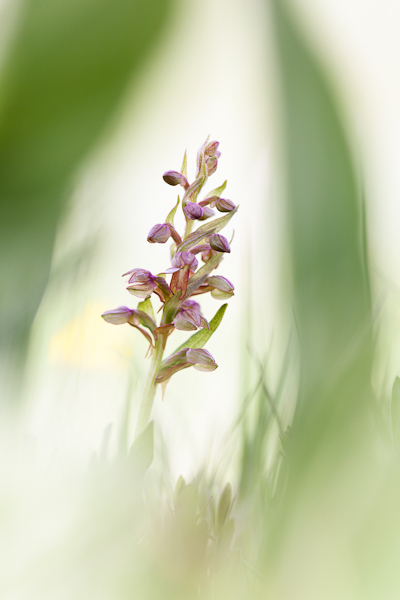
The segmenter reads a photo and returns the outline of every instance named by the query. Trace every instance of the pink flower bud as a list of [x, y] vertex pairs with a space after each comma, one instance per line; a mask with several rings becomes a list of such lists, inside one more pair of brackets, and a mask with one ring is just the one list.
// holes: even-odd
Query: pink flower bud
[[210, 208], [207, 206], [203, 208], [203, 215], [198, 219], [201, 221], [205, 220], [213, 216], [214, 216], [215, 212]]
[[190, 202], [184, 207], [184, 212], [187, 219], [192, 220], [200, 219], [202, 217], [204, 213], [204, 209], [196, 203]]
[[212, 249], [217, 251], [219, 252], [230, 253], [231, 251], [229, 244], [226, 238], [223, 236], [219, 234], [212, 234], [209, 238], [209, 243]]
[[190, 309], [181, 310], [176, 316], [173, 322], [176, 329], [188, 331], [191, 330], [195, 330], [200, 327], [205, 327], [209, 330], [209, 325], [206, 319], [204, 318], [198, 310], [188, 308]]
[[216, 156], [217, 151], [219, 146], [219, 142], [217, 141], [212, 141], [207, 145], [205, 150], [205, 154], [209, 156]]
[[147, 241], [151, 243], [165, 243], [171, 236], [171, 232], [170, 225], [166, 223], [162, 224], [157, 224], [152, 227], [147, 237]]
[[208, 278], [208, 284], [213, 287], [224, 292], [231, 292], [235, 289], [233, 284], [226, 278], [222, 276], [216, 275], [217, 276], [212, 276]]
[[217, 367], [215, 360], [210, 353], [206, 350], [196, 348], [198, 349], [188, 349], [186, 356], [188, 362], [193, 364], [196, 369], [202, 371], [214, 371]]
[[217, 157], [206, 157], [206, 161], [205, 159], [207, 171], [207, 175], [210, 176], [217, 170], [218, 162], [218, 161]]
[[214, 371], [218, 366], [210, 353], [203, 349], [193, 349], [185, 348], [172, 355], [162, 363], [161, 367], [156, 376], [155, 383], [162, 383], [169, 380], [173, 374], [183, 369], [193, 366], [198, 370], [205, 371]]
[[183, 302], [182, 307], [184, 309], [193, 309], [201, 313], [200, 305], [195, 300], [191, 299], [187, 299]]
[[190, 186], [186, 178], [181, 173], [174, 171], [168, 171], [163, 174], [163, 178], [165, 182], [172, 186], [181, 185], [186, 189]]
[[228, 299], [234, 295], [234, 287], [232, 283], [226, 278], [222, 276], [210, 276], [208, 280], [208, 285], [214, 288], [211, 292], [212, 297], [219, 300]]
[[182, 242], [181, 238], [178, 233], [173, 226], [169, 223], [164, 223], [162, 224], [157, 224], [152, 227], [148, 235], [147, 240], [151, 243], [165, 243], [171, 236], [178, 245]]
[[133, 269], [124, 275], [131, 275], [128, 281], [131, 284], [127, 288], [130, 293], [138, 297], [142, 298], [146, 298], [151, 295], [157, 286], [155, 281], [156, 277], [152, 275], [149, 271], [142, 269]]
[[106, 322], [117, 325], [122, 324], [128, 323], [131, 318], [133, 314], [132, 310], [125, 306], [120, 306], [118, 308], [104, 312], [101, 316]]
[[220, 198], [216, 200], [215, 205], [218, 211], [221, 212], [230, 212], [236, 208], [235, 204], [229, 200], [227, 199]]
[[189, 265], [190, 270], [194, 272], [198, 266], [198, 262], [194, 254], [190, 252], [177, 252], [172, 259], [172, 263], [173, 267], [178, 268], [182, 268]]

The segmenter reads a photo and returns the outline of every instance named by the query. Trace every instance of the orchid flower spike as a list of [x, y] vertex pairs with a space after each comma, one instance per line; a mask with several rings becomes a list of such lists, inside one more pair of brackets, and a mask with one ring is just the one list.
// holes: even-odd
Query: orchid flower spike
[[[203, 315], [199, 303], [193, 298], [207, 293], [219, 300], [230, 299], [234, 294], [234, 285], [222, 275], [213, 275], [214, 270], [220, 265], [223, 255], [232, 252], [228, 240], [219, 232], [227, 225], [238, 210], [233, 201], [220, 197], [226, 187], [226, 181], [205, 195], [203, 200], [199, 200], [199, 195], [211, 175], [216, 171], [220, 157], [219, 142], [207, 139], [198, 149], [196, 176], [191, 182], [187, 177], [187, 153], [185, 152], [181, 170], [167, 170], [163, 175], [164, 181], [171, 186], [181, 185], [184, 189], [183, 197], [178, 197], [164, 221], [155, 224], [148, 233], [147, 239], [150, 244], [164, 244], [171, 240], [171, 267], [156, 275], [145, 269], [135, 268], [124, 274], [128, 277], [127, 291], [140, 300], [136, 309], [123, 306], [103, 312], [102, 317], [107, 323], [115, 325], [128, 325], [140, 331], [148, 342], [151, 361], [140, 407], [136, 431], [137, 436], [148, 426], [157, 387], [160, 383], [164, 393], [166, 384], [174, 373], [192, 366], [199, 371], [213, 371], [218, 367], [213, 357], [203, 346], [219, 325], [227, 305], [220, 307], [210, 324]], [[177, 330], [195, 332], [178, 350], [163, 360], [167, 339]], [[173, 224], [179, 204], [183, 210], [185, 218], [185, 229], [181, 236]], [[153, 293], [160, 299], [161, 306], [157, 313], [152, 304]], [[213, 219], [215, 213], [214, 208], [223, 215]], [[207, 221], [196, 227], [196, 221]], [[155, 318], [160, 313], [160, 319]]]

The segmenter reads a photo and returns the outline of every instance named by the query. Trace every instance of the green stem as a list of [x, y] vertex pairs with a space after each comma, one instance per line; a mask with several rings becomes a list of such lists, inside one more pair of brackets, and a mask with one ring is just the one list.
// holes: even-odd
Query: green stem
[[186, 239], [190, 234], [192, 230], [194, 222], [193, 220], [186, 219], [186, 226], [183, 240], [187, 240]]
[[156, 375], [160, 368], [165, 347], [164, 336], [160, 335], [157, 341], [156, 341], [151, 361], [144, 388], [140, 406], [135, 434], [135, 438], [146, 428], [149, 423], [153, 406], [157, 385], [155, 382]]

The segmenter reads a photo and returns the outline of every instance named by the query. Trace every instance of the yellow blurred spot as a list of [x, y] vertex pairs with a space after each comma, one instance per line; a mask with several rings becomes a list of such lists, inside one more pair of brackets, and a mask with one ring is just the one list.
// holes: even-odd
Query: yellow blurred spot
[[133, 332], [129, 326], [113, 326], [104, 321], [101, 316], [108, 304], [104, 301], [87, 304], [82, 314], [75, 316], [53, 335], [49, 344], [49, 362], [92, 369], [97, 368], [125, 369], [132, 356], [131, 337]]

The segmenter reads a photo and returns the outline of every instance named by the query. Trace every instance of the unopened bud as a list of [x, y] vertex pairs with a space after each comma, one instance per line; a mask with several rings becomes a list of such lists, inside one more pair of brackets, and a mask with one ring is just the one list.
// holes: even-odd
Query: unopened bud
[[209, 243], [212, 249], [213, 249], [219, 252], [230, 253], [231, 251], [229, 244], [226, 238], [223, 236], [219, 234], [212, 234], [209, 238]]
[[195, 271], [198, 266], [198, 262], [194, 254], [190, 252], [177, 252], [172, 259], [172, 263], [173, 267], [182, 268], [188, 265], [191, 271]]
[[163, 174], [163, 178], [165, 182], [172, 186], [181, 185], [186, 189], [186, 188], [190, 186], [185, 176], [178, 172], [174, 171], [168, 171]]
[[192, 220], [201, 219], [204, 213], [204, 209], [198, 204], [197, 203], [189, 202], [184, 208], [184, 212], [187, 219]]
[[201, 221], [205, 220], [213, 216], [214, 216], [215, 212], [209, 207], [207, 206], [203, 208], [203, 215], [198, 219]]
[[151, 295], [157, 286], [155, 280], [156, 278], [149, 271], [142, 269], [134, 269], [125, 274], [130, 276], [128, 283], [132, 284], [127, 287], [127, 288], [130, 293], [138, 297], [142, 298], [146, 298]]
[[208, 278], [208, 285], [214, 288], [211, 292], [211, 295], [215, 298], [220, 300], [229, 298], [234, 295], [234, 287], [232, 283], [226, 278], [222, 276], [212, 276]]
[[169, 223], [164, 223], [153, 226], [148, 235], [147, 241], [151, 243], [165, 243], [171, 236], [178, 245], [182, 241], [178, 233], [173, 226]]
[[217, 169], [218, 164], [218, 160], [217, 157], [207, 157], [206, 160], [207, 175], [209, 176], [213, 174]]
[[148, 235], [147, 241], [151, 243], [166, 243], [171, 236], [171, 232], [170, 225], [166, 223], [162, 224], [157, 224], [152, 227]]
[[190, 309], [181, 310], [176, 316], [173, 322], [176, 329], [187, 331], [194, 330], [202, 326], [203, 327], [209, 328], [209, 324], [202, 316], [200, 312], [194, 309]]
[[193, 364], [196, 369], [202, 371], [212, 371], [216, 369], [217, 365], [214, 359], [210, 353], [206, 350], [202, 349], [188, 349], [186, 357], [188, 362]]
[[106, 322], [117, 325], [122, 324], [128, 323], [133, 314], [132, 310], [125, 306], [120, 306], [118, 308], [104, 312], [101, 316]]
[[226, 278], [222, 276], [216, 275], [208, 278], [208, 284], [212, 286], [213, 287], [225, 292], [233, 292], [234, 288], [234, 285]]
[[235, 204], [231, 201], [227, 199], [220, 198], [216, 200], [215, 205], [218, 211], [221, 212], [230, 212], [236, 208]]
[[207, 145], [205, 150], [205, 154], [209, 156], [216, 156], [217, 151], [219, 146], [219, 142], [217, 141], [212, 141]]

